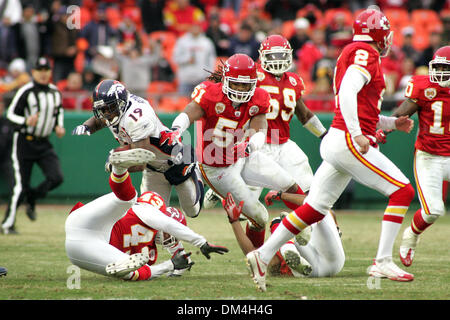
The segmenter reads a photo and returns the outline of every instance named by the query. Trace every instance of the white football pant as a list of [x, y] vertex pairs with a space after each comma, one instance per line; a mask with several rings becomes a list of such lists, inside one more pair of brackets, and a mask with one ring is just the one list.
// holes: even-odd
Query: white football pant
[[439, 216], [443, 216], [445, 213], [445, 205], [443, 199], [443, 181], [450, 181], [450, 157], [446, 156], [441, 156], [430, 154], [421, 150], [416, 150], [414, 161], [414, 173], [416, 181], [417, 191], [418, 197], [421, 204], [422, 210], [432, 221], [426, 221], [432, 223]]
[[65, 243], [66, 253], [71, 262], [75, 265], [83, 269], [100, 274], [106, 275], [105, 268], [108, 264], [122, 260], [130, 256], [109, 244], [111, 232], [115, 223], [123, 217], [136, 201], [137, 195], [133, 200], [127, 201], [120, 200], [111, 192], [92, 201], [72, 212], [68, 217], [65, 224], [66, 239]]
[[311, 225], [311, 238], [306, 246], [301, 246], [296, 242], [294, 242], [297, 249], [302, 257], [306, 259], [312, 266], [312, 271], [309, 277], [325, 277], [334, 276], [342, 270], [345, 262], [345, 255], [341, 239], [337, 230], [337, 227], [331, 214], [327, 214], [320, 222]]
[[294, 179], [274, 161], [260, 151], [254, 151], [246, 158], [239, 158], [236, 163], [226, 167], [214, 167], [202, 164], [200, 166], [205, 182], [219, 195], [224, 199], [229, 191], [237, 204], [244, 200], [243, 214], [248, 217], [252, 224], [258, 228], [263, 228], [266, 224], [268, 220], [268, 213], [266, 208], [259, 200], [259, 193], [250, 187], [261, 187], [265, 188], [285, 191], [295, 184]]
[[410, 183], [407, 177], [398, 169], [396, 165], [376, 148], [370, 147], [368, 152], [363, 155], [355, 151], [355, 149], [359, 151], [359, 147], [355, 141], [347, 134], [343, 131], [335, 128], [330, 128], [329, 132], [325, 136], [322, 141], [320, 147], [320, 151], [323, 161], [314, 176], [308, 196], [305, 198], [305, 202], [321, 213], [326, 215], [342, 193], [352, 178], [358, 182], [370, 188], [375, 190], [388, 197], [403, 186]]

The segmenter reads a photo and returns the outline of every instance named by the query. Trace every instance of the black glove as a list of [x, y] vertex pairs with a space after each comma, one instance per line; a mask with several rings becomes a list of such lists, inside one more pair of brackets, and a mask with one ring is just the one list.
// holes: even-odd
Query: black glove
[[186, 253], [182, 250], [180, 250], [175, 253], [171, 259], [172, 262], [174, 266], [174, 270], [190, 269], [194, 263], [192, 260], [190, 263], [189, 255], [190, 257], [191, 253]]
[[200, 249], [203, 255], [208, 259], [210, 259], [210, 253], [217, 253], [222, 255], [222, 254], [227, 252], [229, 251], [226, 247], [211, 245], [207, 242], [201, 246]]

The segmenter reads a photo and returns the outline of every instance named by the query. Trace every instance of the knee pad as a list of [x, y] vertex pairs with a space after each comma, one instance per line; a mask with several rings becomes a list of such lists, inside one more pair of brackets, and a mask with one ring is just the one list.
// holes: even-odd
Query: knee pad
[[415, 195], [415, 191], [411, 184], [409, 184], [404, 187], [391, 194], [389, 197], [389, 204], [392, 205], [409, 206], [412, 201], [413, 200]]

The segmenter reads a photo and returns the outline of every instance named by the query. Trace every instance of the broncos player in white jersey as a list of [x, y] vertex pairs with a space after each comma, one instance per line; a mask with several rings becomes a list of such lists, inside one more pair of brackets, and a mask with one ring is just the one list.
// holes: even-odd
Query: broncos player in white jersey
[[[128, 145], [132, 148], [142, 148], [153, 152], [157, 157], [145, 166], [134, 168], [135, 172], [143, 170], [141, 192], [154, 191], [161, 195], [165, 201], [169, 203], [172, 186], [174, 186], [178, 196], [182, 210], [188, 217], [196, 217], [201, 209], [204, 193], [204, 189], [197, 163], [194, 158], [193, 148], [179, 143], [174, 144], [166, 142], [160, 144], [160, 139], [164, 137], [164, 133], [170, 130], [162, 123], [147, 100], [130, 93], [120, 81], [107, 79], [100, 82], [93, 91], [93, 110], [94, 116], [72, 130], [74, 135], [89, 135], [105, 127], [109, 128], [116, 139], [121, 145]], [[106, 168], [110, 172], [110, 166], [107, 161]]]

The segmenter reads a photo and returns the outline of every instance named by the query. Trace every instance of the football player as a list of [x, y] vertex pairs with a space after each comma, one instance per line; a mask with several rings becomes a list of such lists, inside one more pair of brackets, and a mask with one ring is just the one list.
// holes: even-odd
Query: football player
[[[313, 174], [306, 155], [297, 144], [290, 139], [290, 122], [294, 114], [306, 129], [319, 138], [323, 138], [327, 131], [317, 116], [309, 110], [302, 99], [305, 89], [304, 82], [297, 74], [288, 71], [292, 66], [292, 49], [289, 42], [281, 35], [270, 35], [262, 41], [259, 51], [260, 63], [257, 68], [257, 86], [267, 91], [270, 95], [270, 106], [266, 116], [268, 125], [266, 143], [261, 149], [291, 175], [299, 186], [298, 194], [304, 194], [309, 190]], [[218, 198], [213, 196], [210, 188], [205, 195], [204, 207], [209, 208], [214, 206]], [[295, 205], [283, 200], [290, 209], [296, 209]]]
[[[283, 244], [268, 264], [268, 271], [272, 274], [288, 275], [298, 277], [302, 276], [317, 277], [324, 277], [333, 276], [340, 272], [345, 262], [345, 255], [340, 237], [340, 233], [334, 220], [333, 214], [328, 214], [323, 220], [305, 229], [294, 238]], [[233, 198], [229, 192], [223, 202], [223, 206], [226, 212], [236, 238], [244, 255], [256, 249], [249, 240], [242, 229], [239, 218], [243, 204], [242, 201], [237, 207]], [[290, 202], [299, 206], [303, 203], [304, 196], [297, 194], [283, 194]], [[284, 212], [279, 218], [274, 218], [271, 223], [270, 228], [271, 234], [276, 230], [285, 214]]]
[[450, 46], [446, 46], [437, 50], [429, 64], [429, 75], [421, 75], [413, 76], [408, 83], [405, 92], [406, 99], [394, 113], [393, 116], [410, 116], [417, 112], [419, 121], [419, 131], [415, 145], [414, 166], [414, 174], [421, 208], [415, 212], [410, 226], [405, 229], [400, 248], [400, 259], [405, 266], [411, 266], [420, 234], [437, 220], [441, 216], [445, 214], [445, 205], [443, 199], [443, 182], [450, 180], [450, 64]]
[[410, 133], [414, 122], [406, 116], [397, 118], [380, 115], [380, 109], [385, 87], [385, 83], [380, 64], [380, 57], [385, 56], [390, 48], [393, 36], [388, 20], [383, 13], [378, 10], [370, 8], [361, 12], [354, 21], [354, 29], [353, 42], [345, 47], [337, 61], [334, 78], [334, 88], [336, 105], [334, 118], [330, 128], [322, 140], [320, 150], [323, 161], [314, 176], [309, 193], [305, 200], [304, 204], [285, 217], [280, 225], [262, 247], [247, 254], [247, 262], [253, 278], [260, 290], [266, 291], [265, 271], [269, 262], [279, 248], [286, 242], [308, 226], [323, 219], [342, 193], [352, 178], [364, 185], [377, 191], [389, 198], [389, 203], [384, 213], [377, 255], [367, 272], [372, 276], [399, 281], [411, 281], [414, 277], [397, 266], [392, 259], [393, 244], [398, 233], [404, 216], [414, 196], [414, 190], [406, 176], [384, 155], [379, 150], [375, 141], [375, 134], [377, 127], [384, 129], [396, 129]]
[[[93, 91], [93, 110], [94, 116], [75, 128], [72, 134], [79, 135], [89, 135], [107, 126], [117, 141], [122, 145], [128, 145], [132, 148], [143, 148], [151, 151], [157, 156], [152, 162], [145, 165], [143, 169], [141, 192], [152, 190], [161, 195], [166, 202], [170, 204], [170, 194], [173, 185], [177, 193], [182, 210], [188, 217], [196, 217], [201, 210], [204, 194], [204, 189], [197, 163], [194, 159], [193, 148], [182, 144], [181, 142], [174, 145], [164, 144], [160, 145], [160, 139], [168, 129], [159, 119], [150, 104], [144, 99], [129, 92], [121, 82], [107, 79], [100, 82]], [[110, 168], [107, 162], [106, 168], [108, 172]]]
[[[147, 150], [138, 148], [129, 150], [112, 153], [110, 157], [112, 171], [109, 182], [112, 192], [96, 199], [86, 204], [78, 203], [74, 206], [65, 223], [66, 239], [65, 243], [66, 253], [71, 262], [83, 269], [100, 274], [114, 276], [128, 280], [148, 280], [176, 270], [182, 270], [189, 269], [193, 264], [181, 243], [175, 240], [172, 236], [179, 240], [187, 241], [193, 245], [199, 247], [201, 252], [209, 259], [212, 252], [221, 254], [228, 252], [227, 248], [208, 244], [204, 237], [194, 232], [185, 225], [185, 219], [181, 212], [174, 208], [166, 208], [164, 200], [154, 192], [145, 192], [139, 198], [133, 186], [127, 167], [142, 165], [154, 159], [155, 155]], [[173, 255], [170, 260], [156, 265], [157, 253], [156, 243], [160, 243], [166, 246]]]
[[201, 83], [196, 87], [192, 95], [192, 100], [174, 121], [172, 125], [173, 131], [173, 139], [178, 139], [179, 135], [183, 132], [196, 120], [203, 120], [202, 130], [203, 136], [202, 160], [200, 165], [200, 169], [205, 180], [214, 192], [223, 198], [229, 191], [237, 201], [244, 201], [243, 213], [249, 220], [246, 232], [255, 247], [259, 247], [264, 242], [265, 234], [265, 226], [268, 221], [268, 212], [250, 186], [265, 187], [290, 192], [296, 192], [298, 186], [293, 178], [274, 161], [259, 151], [265, 143], [267, 126], [266, 113], [270, 104], [269, 94], [264, 90], [256, 87], [257, 77], [256, 65], [250, 57], [244, 54], [235, 54], [228, 59], [208, 80]]

